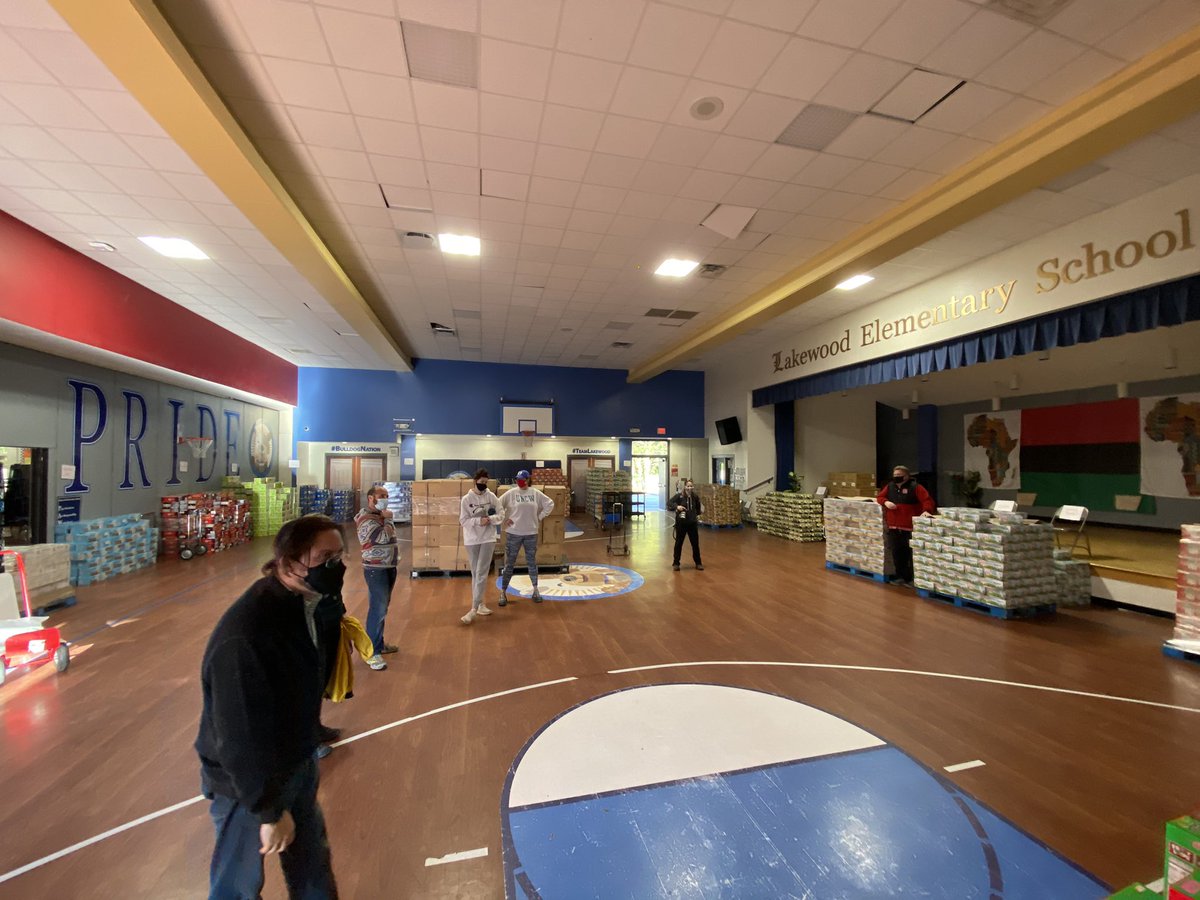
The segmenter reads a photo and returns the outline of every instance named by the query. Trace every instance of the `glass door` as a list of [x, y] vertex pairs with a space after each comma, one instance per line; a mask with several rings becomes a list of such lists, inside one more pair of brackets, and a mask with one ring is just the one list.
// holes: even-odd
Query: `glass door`
[[647, 511], [665, 509], [669, 491], [668, 445], [666, 441], [632, 441], [632, 482], [634, 491], [644, 493]]

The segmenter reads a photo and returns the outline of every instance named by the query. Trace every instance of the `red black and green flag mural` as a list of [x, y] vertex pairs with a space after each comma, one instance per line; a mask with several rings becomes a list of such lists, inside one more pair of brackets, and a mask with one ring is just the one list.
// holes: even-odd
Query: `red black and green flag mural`
[[[1026, 409], [1021, 412], [1021, 492], [1036, 493], [1036, 506], [1082, 505], [1093, 511], [1116, 511], [1116, 496], [1137, 496], [1141, 494], [1141, 425], [1138, 399], [1130, 398], [1096, 403]], [[1136, 511], [1148, 514], [1154, 512], [1154, 497], [1143, 496]]]

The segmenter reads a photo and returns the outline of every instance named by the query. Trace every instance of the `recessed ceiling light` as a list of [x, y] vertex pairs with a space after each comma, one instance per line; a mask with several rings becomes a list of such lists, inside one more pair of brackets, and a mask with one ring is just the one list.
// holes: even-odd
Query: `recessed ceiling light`
[[95, 250], [105, 252], [116, 252], [116, 247], [109, 243], [101, 241], [91, 241], [87, 243], [89, 247]]
[[209, 258], [206, 254], [190, 241], [180, 238], [168, 238], [153, 236], [139, 236], [139, 240], [159, 253], [170, 258], [204, 260]]
[[847, 291], [856, 289], [874, 280], [874, 277], [866, 274], [861, 274], [852, 277], [836, 285], [836, 289]]
[[492, 435], [490, 434], [485, 435], [486, 438], [492, 438]]
[[443, 253], [470, 256], [480, 256], [480, 238], [444, 233], [438, 235], [439, 246]]
[[697, 268], [699, 264], [697, 261], [670, 258], [666, 260], [656, 269], [655, 274], [673, 277], [685, 277]]
[[689, 113], [693, 118], [703, 121], [710, 120], [720, 115], [723, 111], [724, 107], [724, 103], [720, 98], [713, 96], [709, 96], [696, 100], [690, 107]]

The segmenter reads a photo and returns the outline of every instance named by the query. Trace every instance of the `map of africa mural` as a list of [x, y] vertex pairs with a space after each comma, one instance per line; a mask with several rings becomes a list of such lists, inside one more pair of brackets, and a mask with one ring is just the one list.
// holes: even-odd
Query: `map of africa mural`
[[1200, 499], [1200, 394], [1141, 399], [1140, 406], [1142, 428], [1141, 447], [1141, 480], [1143, 493], [1161, 496]]
[[1021, 429], [1021, 411], [1001, 411], [982, 414], [972, 414], [965, 416], [964, 470], [985, 473], [982, 484], [985, 488], [1000, 489], [1015, 489], [1020, 487], [1020, 469], [1019, 448]]

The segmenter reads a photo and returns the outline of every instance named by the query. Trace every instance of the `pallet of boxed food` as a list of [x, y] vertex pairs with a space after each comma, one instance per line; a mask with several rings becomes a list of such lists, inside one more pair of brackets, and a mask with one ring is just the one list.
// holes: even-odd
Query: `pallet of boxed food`
[[[560, 569], [567, 564], [565, 545], [565, 524], [569, 509], [569, 489], [565, 486], [548, 485], [544, 486], [534, 484], [535, 488], [541, 491], [555, 504], [551, 513], [539, 523], [537, 558], [539, 572], [549, 568]], [[504, 553], [507, 533], [502, 524], [494, 554], [502, 557]], [[509, 485], [502, 485], [496, 492], [501, 496], [514, 488]], [[524, 571], [527, 567], [523, 565], [516, 565], [514, 571]], [[519, 562], [524, 563], [523, 553], [518, 558]]]
[[1054, 536], [1051, 525], [1027, 520], [1019, 513], [1003, 513], [971, 508], [946, 508], [936, 517], [915, 518], [912, 542], [915, 583], [922, 597], [955, 601], [956, 605], [1005, 611], [1050, 612], [1055, 611], [1058, 588], [1053, 560]]
[[472, 479], [431, 479], [412, 482], [412, 577], [431, 572], [469, 572], [469, 561], [462, 543], [462, 531], [459, 519], [462, 497], [475, 486]]
[[252, 501], [251, 511], [254, 537], [274, 536], [285, 523], [298, 517], [299, 511], [299, 499], [297, 489], [266, 478], [258, 478], [251, 483]]
[[864, 573], [890, 576], [896, 573], [887, 539], [884, 508], [873, 500], [856, 500], [828, 497], [824, 501], [824, 522], [827, 563]]
[[[69, 545], [61, 543], [51, 543], [19, 546], [11, 549], [19, 553], [23, 564], [26, 587], [29, 593], [31, 608], [45, 610], [72, 604], [74, 592], [71, 582], [71, 562]], [[36, 611], [36, 615], [45, 614]]]
[[327, 489], [321, 488], [315, 485], [303, 485], [298, 488], [300, 515], [307, 515], [314, 514], [329, 515], [331, 492]]
[[129, 514], [60, 524], [55, 527], [55, 542], [68, 544], [70, 559], [70, 584], [75, 585], [86, 585], [145, 567], [155, 563], [158, 549], [158, 529], [152, 528], [150, 521], [139, 514]]
[[873, 473], [848, 472], [830, 472], [822, 486], [827, 487], [827, 495], [835, 497], [874, 497], [878, 490]]
[[588, 470], [586, 477], [587, 495], [585, 508], [597, 523], [607, 524], [605, 505], [605, 495], [620, 494], [617, 502], [621, 502], [625, 505], [627, 518], [632, 512], [632, 474], [624, 470], [605, 468], [593, 468]]
[[742, 517], [740, 492], [730, 486], [711, 484], [699, 484], [694, 487], [703, 507], [703, 512], [699, 519], [701, 524], [716, 527], [727, 527], [742, 526]]
[[757, 526], [760, 532], [794, 541], [814, 542], [824, 540], [822, 499], [810, 494], [783, 492], [768, 492], [757, 501], [755, 511]]
[[533, 484], [539, 487], [552, 486], [567, 486], [566, 476], [561, 468], [536, 468], [531, 471], [531, 480]]
[[381, 485], [388, 491], [389, 509], [393, 514], [393, 524], [406, 524], [411, 522], [412, 516], [412, 482], [385, 482]]
[[[352, 490], [331, 490], [330, 495], [330, 507], [328, 515], [336, 522], [340, 523], [351, 521], [358, 512], [355, 503], [356, 492]], [[363, 501], [364, 506], [366, 502], [365, 495]]]
[[1182, 526], [1177, 568], [1176, 615], [1173, 637], [1164, 644], [1163, 651], [1168, 655], [1200, 663], [1200, 525], [1188, 524]]
[[[160, 516], [163, 552], [169, 555], [176, 555], [182, 542], [190, 537], [203, 543], [207, 552], [216, 552], [247, 543], [253, 536], [251, 521], [251, 494], [238, 484], [237, 489], [231, 486], [218, 492], [196, 492], [184, 495], [161, 497]], [[198, 534], [189, 534], [189, 527], [198, 527]]]
[[1091, 605], [1091, 565], [1085, 561], [1073, 559], [1071, 549], [1054, 549], [1053, 554], [1053, 563], [1055, 571], [1057, 602], [1060, 606], [1073, 607], [1081, 607]]

